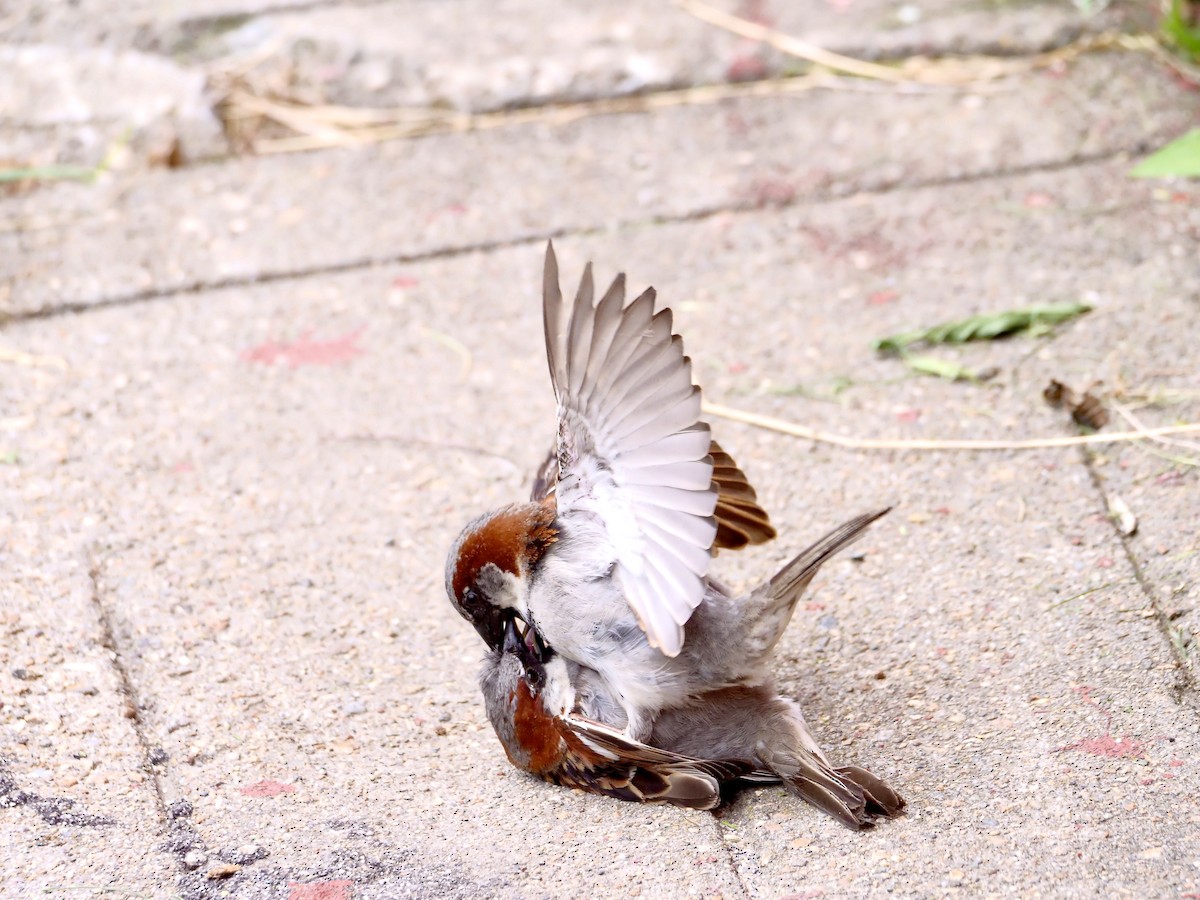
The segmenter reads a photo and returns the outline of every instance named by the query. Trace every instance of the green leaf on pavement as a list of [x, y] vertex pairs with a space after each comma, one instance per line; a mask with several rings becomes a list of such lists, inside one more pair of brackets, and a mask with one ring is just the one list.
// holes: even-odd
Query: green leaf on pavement
[[907, 367], [918, 373], [938, 377], [949, 381], [970, 380], [977, 380], [977, 376], [974, 371], [954, 361], [927, 355], [904, 355], [904, 361]]
[[886, 337], [873, 342], [873, 348], [881, 352], [900, 353], [914, 343], [941, 344], [954, 344], [977, 340], [989, 340], [1031, 329], [1043, 333], [1050, 327], [1090, 311], [1092, 307], [1085, 303], [1062, 303], [1041, 305], [1022, 309], [977, 315], [967, 319]]
[[1174, 176], [1189, 177], [1200, 177], [1200, 128], [1196, 128], [1160, 149], [1137, 165], [1130, 173], [1133, 177], [1146, 178], [1157, 178]]
[[1190, 0], [1173, 0], [1162, 21], [1162, 30], [1176, 47], [1195, 61], [1200, 61], [1200, 24], [1189, 24], [1195, 21], [1192, 17]]

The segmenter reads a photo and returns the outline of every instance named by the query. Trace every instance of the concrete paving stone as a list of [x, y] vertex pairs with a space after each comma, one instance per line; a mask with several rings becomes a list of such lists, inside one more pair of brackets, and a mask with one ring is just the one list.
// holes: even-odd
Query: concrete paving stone
[[[944, 895], [963, 890], [1083, 896], [1124, 891], [1141, 896], [1195, 892], [1196, 703], [1076, 449], [981, 455], [846, 451], [718, 421], [715, 429], [746, 469], [784, 536], [772, 545], [719, 559], [720, 573], [748, 586], [840, 518], [887, 502], [897, 507], [848, 557], [830, 565], [780, 647], [778, 673], [834, 756], [892, 779], [911, 801], [908, 817], [857, 837], [774, 789], [746, 794], [720, 817], [617, 803], [534, 783], [509, 767], [483, 716], [473, 676], [480, 644], [443, 598], [442, 556], [460, 527], [474, 512], [520, 497], [551, 436], [553, 406], [545, 376], [537, 297], [542, 246], [536, 243], [9, 324], [5, 342], [48, 363], [8, 398], [6, 444], [18, 457], [17, 502], [42, 484], [40, 512], [74, 531], [93, 519], [100, 593], [139, 696], [147, 739], [165, 752], [157, 783], [197, 856], [178, 883], [187, 895], [274, 896], [292, 883], [370, 896], [411, 896], [743, 895]], [[672, 305], [709, 397], [834, 431], [870, 436], [1005, 437], [1072, 433], [1039, 396], [1047, 378], [1095, 365], [1090, 348], [1140, 309], [1146, 338], [1184, 342], [1197, 274], [1186, 255], [1169, 250], [1196, 226], [1195, 192], [1128, 180], [1122, 162], [562, 238], [557, 246], [568, 278], [593, 258], [602, 281], [619, 267]], [[898, 362], [873, 355], [870, 338], [975, 312], [1093, 295], [1098, 310], [1046, 340], [1014, 339], [959, 350], [964, 363], [1001, 369], [981, 386], [905, 376]], [[1130, 354], [1129, 383], [1160, 378], [1154, 357]], [[246, 860], [221, 886], [204, 877], [213, 865]], [[1124, 585], [1077, 596], [1118, 578]]]
[[[18, 462], [0, 467], [0, 565], [5, 573], [0, 595], [0, 843], [0, 895], [17, 898], [62, 891], [81, 897], [117, 887], [149, 895], [170, 879], [171, 858], [155, 850], [162, 839], [155, 787], [131, 720], [125, 715], [128, 705], [98, 620], [79, 517], [64, 516], [58, 504], [79, 484], [62, 485], [43, 477], [29, 478]], [[5, 372], [6, 388], [21, 379]]]
[[[482, 0], [286, 4], [249, 0], [219, 3], [117, 4], [104, 0], [27, 18], [8, 38], [77, 41], [80, 28], [95, 42], [150, 49], [197, 65], [252, 57], [256, 62], [245, 81], [273, 94], [281, 92], [313, 102], [376, 106], [445, 106], [478, 112], [511, 106], [612, 96], [670, 87], [760, 78], [794, 71], [805, 63], [707, 24], [672, 3], [632, 5], [613, 0], [557, 7], [552, 15], [535, 0], [511, 0], [499, 8]], [[1091, 16], [1065, 2], [1004, 5], [987, 9], [963, 0], [816, 2], [783, 4], [726, 0], [715, 6], [834, 50], [870, 58], [936, 53], [1026, 53], [1060, 45], [1080, 34], [1115, 27], [1154, 28], [1140, 3], [1115, 3]]]
[[[671, 3], [632, 5], [613, 1], [561, 7], [551, 17], [537, 0], [507, 3], [501, 11], [481, 0], [454, 0], [433, 5], [414, 0], [353, 7], [324, 6], [259, 15], [202, 43], [190, 39], [179, 51], [199, 59], [251, 57], [265, 60], [246, 75], [247, 84], [314, 102], [374, 106], [446, 107], [473, 112], [622, 95], [673, 87], [754, 79], [802, 70], [808, 64], [705, 23]], [[913, 4], [874, 1], [831, 8], [829, 4], [724, 3], [719, 6], [828, 48], [864, 57], [907, 56], [921, 53], [1030, 52], [1063, 43], [1082, 32], [1112, 27], [1124, 17], [1115, 9], [1090, 18], [1065, 3], [983, 10], [971, 4], [943, 0]]]
[[[600, 117], [491, 132], [441, 136], [359, 150], [233, 161], [221, 166], [111, 177], [93, 185], [64, 185], [0, 201], [0, 312], [17, 315], [283, 274], [455, 251], [561, 233], [708, 215], [724, 209], [784, 205], [913, 183], [965, 179], [989, 173], [1055, 166], [1159, 143], [1185, 130], [1200, 101], [1181, 95], [1164, 68], [1144, 57], [1082, 58], [1062, 77], [1040, 74], [1021, 80], [1011, 91], [982, 95], [906, 95], [827, 91], [672, 109], [649, 115]], [[1035, 132], [1029, 129], [1029, 108], [1045, 111]]]
[[161, 165], [179, 164], [224, 154], [227, 149], [221, 125], [213, 111], [203, 72], [183, 68], [171, 60], [131, 50], [115, 51], [104, 48], [0, 44], [0, 67], [5, 73], [0, 89], [0, 159], [7, 166], [31, 167], [70, 164], [95, 167], [105, 160], [120, 165], [133, 156]]
[[[1080, 392], [1090, 388], [1101, 395], [1117, 393], [1117, 400], [1135, 420], [1129, 423], [1116, 408], [1110, 409], [1113, 429], [1130, 429], [1136, 422], [1149, 427], [1200, 421], [1200, 368], [1190, 327], [1197, 313], [1197, 278], [1187, 278], [1186, 267], [1181, 282], [1175, 288], [1155, 277], [1121, 286], [1128, 301], [1108, 311], [1088, 333], [1069, 333], [1062, 341], [1063, 352], [1073, 363], [1060, 378]], [[1200, 661], [1200, 506], [1198, 502], [1200, 437], [1183, 435], [1164, 441], [1096, 448], [1089, 458], [1095, 480], [1109, 507], [1122, 502], [1135, 519], [1136, 531], [1125, 537], [1125, 549], [1153, 596], [1159, 623], [1191, 668], [1194, 681]], [[1163, 228], [1159, 252], [1187, 260], [1200, 235], [1200, 214], [1195, 213], [1195, 192], [1158, 188], [1160, 207], [1175, 205], [1192, 206], [1190, 229], [1172, 238]]]

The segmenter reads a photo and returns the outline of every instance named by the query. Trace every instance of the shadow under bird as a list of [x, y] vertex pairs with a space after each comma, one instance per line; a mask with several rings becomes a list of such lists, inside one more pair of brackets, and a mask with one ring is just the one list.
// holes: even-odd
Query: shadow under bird
[[[858, 516], [831, 532], [754, 590], [737, 598], [708, 573], [714, 551], [768, 541], [776, 535], [743, 472], [712, 439], [669, 308], [655, 312], [653, 288], [626, 305], [624, 275], [619, 275], [597, 303], [589, 263], [572, 304], [563, 302], [553, 246], [546, 248], [543, 309], [549, 368], [558, 403], [557, 446], [539, 472], [530, 502], [503, 507], [469, 522], [450, 551], [445, 574], [449, 599], [491, 648], [481, 678], [490, 718], [513, 764], [553, 781], [632, 799], [681, 802], [675, 785], [688, 784], [692, 802], [697, 778], [719, 785], [778, 779], [813, 804], [854, 828], [900, 812], [905, 802], [881, 780], [856, 767], [833, 769], [812, 737], [796, 704], [777, 695], [766, 664], [798, 601], [822, 564], [888, 510]], [[655, 790], [613, 788], [611, 770], [598, 780], [576, 774], [588, 753], [655, 780]]]

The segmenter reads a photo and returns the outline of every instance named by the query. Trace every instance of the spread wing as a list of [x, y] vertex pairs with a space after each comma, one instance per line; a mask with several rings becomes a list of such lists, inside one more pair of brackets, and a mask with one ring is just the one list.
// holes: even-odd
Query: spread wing
[[650, 288], [626, 306], [624, 275], [619, 275], [596, 305], [590, 263], [586, 268], [573, 304], [564, 304], [553, 247], [548, 245], [545, 262], [543, 300], [548, 363], [558, 403], [558, 481], [555, 491], [558, 518], [568, 523], [573, 516], [596, 517], [602, 524], [616, 555], [614, 574], [651, 645], [674, 657], [683, 646], [683, 626], [704, 597], [706, 576], [718, 527], [714, 512], [718, 501], [708, 425], [700, 421], [700, 389], [692, 383], [690, 360], [683, 354], [681, 338], [673, 334], [670, 309], [654, 312], [655, 292]]
[[621, 732], [589, 719], [572, 715], [564, 720], [563, 734], [574, 750], [567, 757], [573, 761], [558, 774], [558, 783], [637, 802], [664, 802], [700, 809], [712, 809], [720, 803], [722, 784], [740, 780], [758, 783], [778, 782], [778, 778], [757, 769], [751, 761], [739, 759], [701, 760], [662, 750], [628, 739]]
[[[713, 486], [719, 493], [714, 513], [717, 523], [717, 533], [713, 545], [714, 549], [740, 549], [746, 546], [760, 544], [774, 539], [776, 532], [770, 522], [768, 515], [757, 503], [756, 492], [731, 456], [713, 438], [709, 446], [709, 455], [713, 461]], [[531, 491], [531, 500], [538, 502], [545, 500], [555, 489], [559, 476], [557, 447], [552, 447], [536, 471]]]

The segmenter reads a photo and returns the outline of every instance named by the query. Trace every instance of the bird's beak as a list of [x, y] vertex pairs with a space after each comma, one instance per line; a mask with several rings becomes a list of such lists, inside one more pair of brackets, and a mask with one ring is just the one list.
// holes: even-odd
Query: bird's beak
[[474, 611], [474, 615], [470, 620], [477, 632], [491, 650], [499, 649], [507, 637], [508, 629], [513, 628], [513, 614], [511, 610], [487, 604], [481, 604], [481, 608]]
[[542, 639], [540, 634], [536, 629], [531, 627], [527, 632], [527, 637], [526, 644], [535, 659], [540, 663], [545, 663], [549, 655], [549, 649]]
[[520, 652], [524, 646], [524, 642], [517, 629], [514, 617], [510, 615], [503, 627], [503, 640], [501, 646], [502, 653], [512, 653], [516, 654]]

